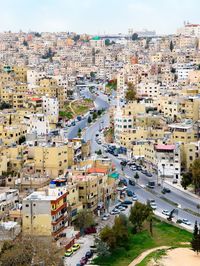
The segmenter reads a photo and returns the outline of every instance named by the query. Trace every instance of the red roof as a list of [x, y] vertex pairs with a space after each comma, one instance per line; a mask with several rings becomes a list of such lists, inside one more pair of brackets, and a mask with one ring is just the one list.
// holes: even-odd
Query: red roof
[[163, 144], [159, 144], [155, 146], [155, 149], [158, 150], [165, 150], [170, 151], [175, 149], [175, 145], [167, 145]]
[[33, 98], [30, 100], [35, 101], [39, 101], [43, 99], [39, 98]]
[[107, 172], [107, 170], [102, 168], [90, 168], [89, 170], [88, 168], [88, 173], [101, 173], [106, 174]]

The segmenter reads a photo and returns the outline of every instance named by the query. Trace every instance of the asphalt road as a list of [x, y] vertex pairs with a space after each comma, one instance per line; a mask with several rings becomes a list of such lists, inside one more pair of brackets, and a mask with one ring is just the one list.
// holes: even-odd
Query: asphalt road
[[[85, 88], [83, 92], [83, 96], [84, 95], [89, 98], [91, 98], [94, 102], [95, 108], [98, 110], [103, 108], [104, 110], [108, 109], [109, 105], [107, 101], [107, 96], [103, 95], [95, 97], [91, 94], [88, 88]], [[77, 137], [78, 132], [79, 128], [83, 129], [87, 127], [88, 125], [87, 120], [89, 116], [89, 114], [87, 114], [84, 119], [83, 119], [75, 124], [77, 125], [68, 128], [67, 137], [68, 139], [72, 139], [76, 137]]]
[[[145, 188], [148, 181], [153, 180], [157, 181], [155, 176], [151, 177], [148, 177], [140, 172], [138, 172], [140, 177], [138, 183], [135, 187], [129, 185], [128, 188], [132, 191], [134, 191], [140, 201], [144, 203], [149, 199], [154, 199], [157, 205], [157, 212], [161, 213], [165, 209], [170, 211], [175, 208], [178, 209], [178, 215], [174, 218], [179, 219], [185, 218], [189, 220], [192, 224], [190, 230], [192, 228], [196, 220], [200, 224], [200, 217], [194, 215], [184, 210], [185, 209], [189, 209], [197, 213], [198, 213], [197, 207], [196, 207], [199, 201], [196, 197], [191, 196], [175, 187], [168, 184], [164, 182], [164, 187], [170, 188], [171, 192], [163, 195], [161, 192], [162, 188], [163, 187], [157, 186], [151, 192]], [[97, 144], [96, 139], [96, 134], [100, 134], [99, 129], [100, 128], [109, 126], [109, 118], [107, 113], [102, 118], [98, 119], [98, 121], [86, 129], [85, 138], [87, 140], [91, 140], [92, 153], [99, 149], [104, 150], [103, 146]], [[105, 154], [109, 156], [116, 167], [116, 170], [120, 173], [121, 177], [125, 177], [127, 179], [135, 176], [135, 171], [133, 171], [127, 166], [122, 173], [121, 169], [120, 160], [116, 157], [108, 153]], [[177, 203], [179, 207], [175, 206]], [[168, 202], [169, 199], [172, 203]], [[186, 228], [189, 228], [187, 225]]]
[[[134, 191], [140, 201], [144, 203], [149, 199], [154, 199], [157, 205], [157, 212], [161, 212], [165, 209], [170, 211], [175, 208], [178, 209], [178, 216], [175, 218], [187, 218], [192, 224], [192, 228], [196, 219], [200, 224], [200, 217], [194, 215], [187, 212], [183, 209], [189, 209], [197, 213], [199, 212], [196, 207], [199, 202], [198, 199], [164, 182], [164, 187], [170, 188], [171, 192], [164, 195], [161, 192], [162, 188], [160, 186], [156, 186], [151, 192], [145, 188], [149, 180], [153, 180], [157, 183], [156, 176], [148, 177], [140, 172], [138, 172], [140, 177], [138, 183], [135, 187], [129, 186], [128, 188], [132, 191]], [[86, 128], [83, 138], [86, 140], [91, 140], [91, 152], [93, 153], [100, 149], [104, 152], [104, 148], [96, 142], [96, 134], [102, 134], [98, 131], [102, 128], [109, 127], [109, 116], [107, 112], [102, 116], [98, 120], [88, 127], [87, 123], [87, 119], [81, 121], [71, 128], [68, 133], [68, 137], [71, 138], [76, 137], [79, 128]], [[101, 93], [99, 93], [99, 96], [94, 99], [94, 96], [90, 93], [87, 87], [84, 92], [85, 95], [93, 99], [95, 103], [95, 107], [98, 109], [108, 109], [109, 106], [107, 97]], [[120, 163], [120, 159], [108, 153], [109, 157], [116, 166], [116, 170], [120, 173], [121, 177], [125, 177], [127, 179], [134, 176], [135, 172], [133, 171], [127, 166], [122, 173]], [[177, 208], [176, 203], [178, 204], [180, 208]], [[171, 201], [172, 203], [166, 201], [166, 199]]]

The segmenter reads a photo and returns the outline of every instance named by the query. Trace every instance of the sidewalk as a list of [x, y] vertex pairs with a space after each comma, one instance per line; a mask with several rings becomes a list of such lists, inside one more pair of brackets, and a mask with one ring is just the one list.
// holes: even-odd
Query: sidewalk
[[179, 184], [174, 184], [170, 181], [166, 180], [163, 182], [183, 192], [186, 194], [187, 194], [197, 199], [200, 199], [200, 196], [197, 195], [187, 190], [183, 190], [185, 189]]

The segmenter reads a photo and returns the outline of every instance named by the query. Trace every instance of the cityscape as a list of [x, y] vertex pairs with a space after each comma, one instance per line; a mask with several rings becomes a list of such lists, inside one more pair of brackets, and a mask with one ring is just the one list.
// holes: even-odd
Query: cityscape
[[[5, 3], [5, 12], [2, 16], [0, 30], [0, 266], [81, 266], [85, 265], [114, 266], [200, 266], [200, 46], [200, 25], [195, 12], [185, 17], [188, 1], [184, 1], [179, 13], [172, 12], [171, 21], [162, 21], [158, 1], [151, 0], [152, 6], [143, 0], [141, 4], [129, 3], [128, 11], [137, 13], [131, 27], [129, 13], [119, 27], [119, 17], [113, 14], [103, 20], [96, 15], [101, 12], [99, 1], [58, 1], [57, 5], [45, 0], [45, 7], [37, 1], [25, 5], [23, 11], [31, 9], [30, 18], [22, 16], [15, 2], [11, 8]], [[106, 5], [108, 10], [125, 12], [124, 6], [116, 0], [116, 6]], [[159, 12], [158, 16], [149, 23], [145, 14]], [[198, 10], [198, 2], [192, 0], [194, 9]], [[69, 16], [61, 9], [67, 4]], [[96, 20], [91, 25], [91, 18], [88, 14], [92, 13]], [[64, 16], [72, 21], [68, 24], [63, 20]], [[144, 8], [144, 14], [139, 16], [137, 12]], [[165, 3], [166, 13], [171, 5]], [[74, 24], [75, 31], [68, 29]], [[55, 19], [51, 14], [55, 8]], [[40, 16], [44, 10], [44, 19]]]

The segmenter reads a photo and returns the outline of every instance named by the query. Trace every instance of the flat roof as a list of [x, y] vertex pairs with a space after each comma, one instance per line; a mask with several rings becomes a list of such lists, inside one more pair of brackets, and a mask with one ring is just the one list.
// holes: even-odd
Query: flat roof
[[170, 151], [175, 149], [175, 145], [167, 145], [163, 144], [159, 144], [155, 146], [155, 149], [158, 150], [165, 150]]

